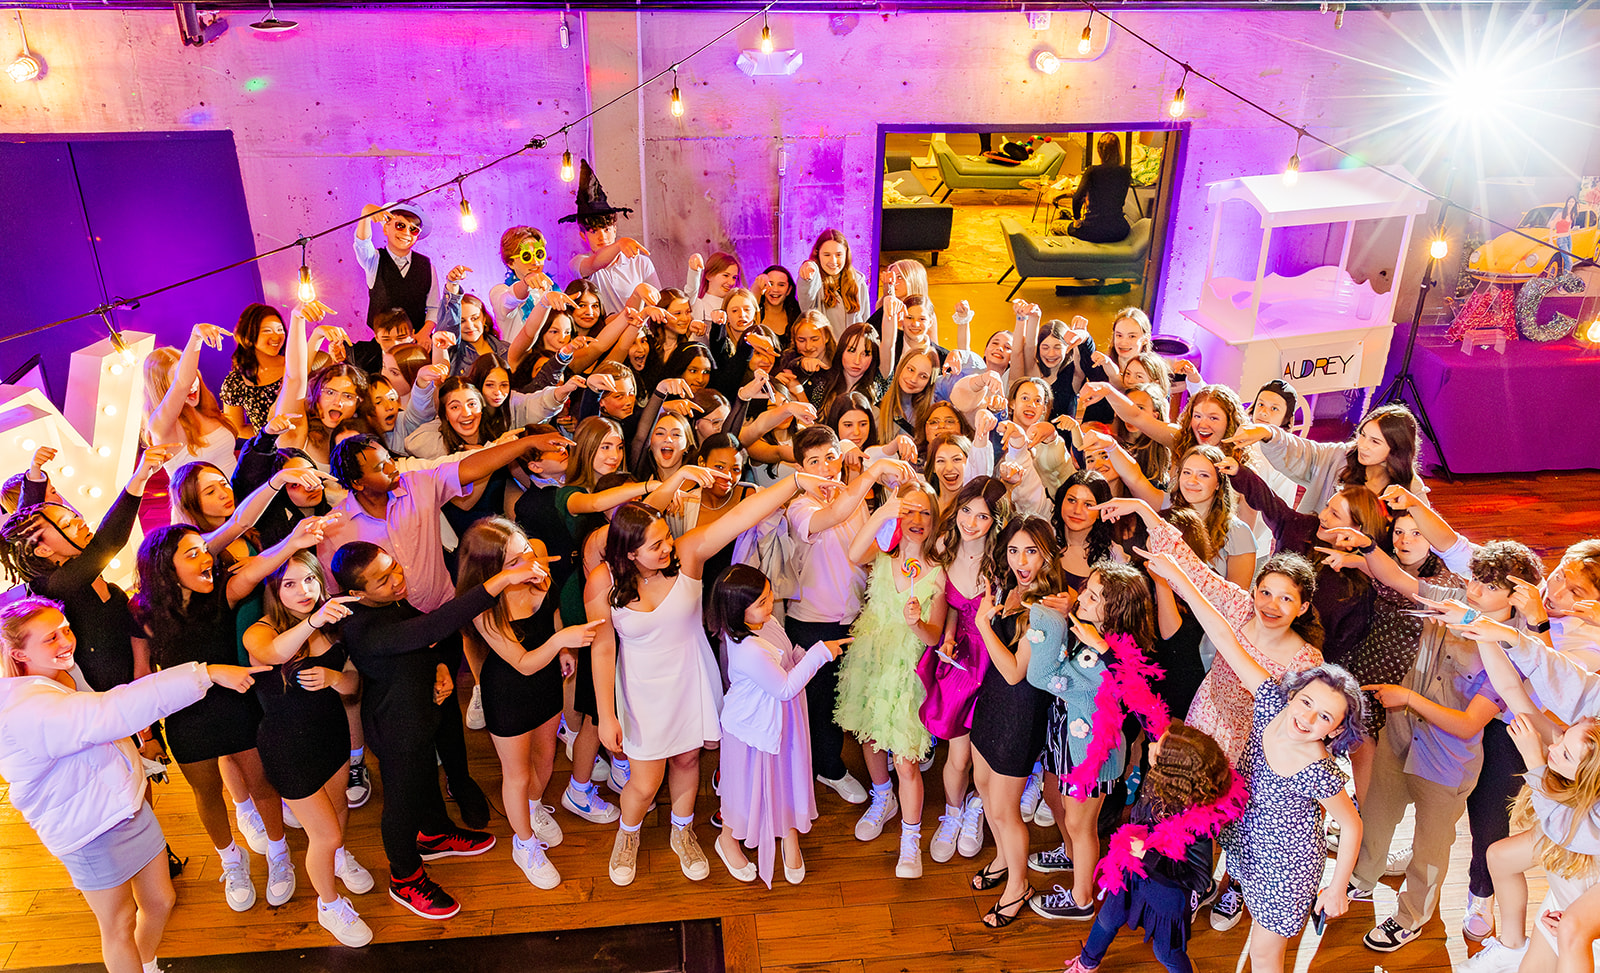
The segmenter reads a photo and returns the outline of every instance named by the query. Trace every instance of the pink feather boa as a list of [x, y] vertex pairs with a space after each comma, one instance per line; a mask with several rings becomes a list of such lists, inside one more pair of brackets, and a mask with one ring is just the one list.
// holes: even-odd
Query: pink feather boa
[[1117, 893], [1126, 887], [1128, 874], [1147, 877], [1144, 859], [1133, 854], [1132, 843], [1138, 839], [1147, 852], [1154, 852], [1181, 861], [1194, 841], [1214, 838], [1225, 825], [1243, 815], [1249, 797], [1246, 785], [1238, 773], [1230, 773], [1231, 781], [1227, 792], [1215, 803], [1191, 807], [1156, 824], [1153, 828], [1134, 824], [1124, 825], [1113, 834], [1106, 853], [1099, 863], [1096, 874], [1097, 885], [1106, 892]]
[[1110, 663], [1095, 696], [1089, 746], [1084, 760], [1060, 780], [1062, 793], [1087, 793], [1094, 786], [1115, 742], [1120, 740], [1125, 714], [1137, 715], [1149, 733], [1157, 735], [1166, 730], [1171, 718], [1165, 703], [1150, 689], [1150, 681], [1164, 677], [1164, 670], [1146, 659], [1131, 637], [1125, 634], [1113, 634], [1107, 640]]

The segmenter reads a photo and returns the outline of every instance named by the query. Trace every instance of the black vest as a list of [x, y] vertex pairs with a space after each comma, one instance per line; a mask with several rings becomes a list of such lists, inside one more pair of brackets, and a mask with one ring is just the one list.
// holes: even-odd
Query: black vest
[[397, 307], [406, 311], [415, 331], [422, 331], [426, 318], [426, 307], [433, 281], [431, 263], [427, 257], [415, 252], [411, 254], [408, 273], [403, 276], [386, 248], [378, 248], [378, 269], [375, 281], [370, 290], [367, 323], [369, 327], [379, 313]]

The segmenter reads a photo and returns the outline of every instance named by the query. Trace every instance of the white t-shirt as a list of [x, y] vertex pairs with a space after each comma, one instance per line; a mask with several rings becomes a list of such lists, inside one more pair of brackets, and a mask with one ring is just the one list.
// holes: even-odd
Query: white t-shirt
[[[587, 277], [600, 291], [603, 309], [608, 315], [621, 310], [639, 284], [646, 282], [659, 289], [660, 283], [656, 269], [649, 256], [641, 253], [633, 257], [619, 255], [611, 264], [595, 271]], [[581, 275], [580, 264], [586, 254], [572, 258], [571, 268], [574, 275]]]
[[821, 503], [808, 494], [793, 501], [787, 510], [792, 539], [806, 548], [800, 575], [800, 594], [789, 603], [788, 617], [803, 622], [852, 623], [861, 611], [866, 581], [865, 569], [849, 560], [848, 549], [851, 540], [865, 528], [868, 516], [864, 503], [833, 528], [813, 534], [810, 528], [812, 518], [821, 508]]

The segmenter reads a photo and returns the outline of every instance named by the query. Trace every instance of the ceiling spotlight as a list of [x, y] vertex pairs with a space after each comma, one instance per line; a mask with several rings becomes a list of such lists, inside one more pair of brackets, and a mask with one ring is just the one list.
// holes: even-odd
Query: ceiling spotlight
[[1061, 63], [1059, 57], [1051, 51], [1045, 50], [1037, 53], [1034, 59], [1034, 67], [1043, 74], [1052, 75], [1058, 72]]
[[276, 33], [291, 30], [298, 26], [297, 21], [281, 20], [276, 17], [273, 0], [269, 0], [269, 11], [267, 17], [259, 22], [252, 23], [248, 25], [254, 30], [267, 33]]

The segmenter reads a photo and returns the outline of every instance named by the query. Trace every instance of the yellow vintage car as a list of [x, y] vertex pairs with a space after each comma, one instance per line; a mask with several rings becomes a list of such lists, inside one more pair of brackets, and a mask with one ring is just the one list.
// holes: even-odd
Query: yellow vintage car
[[[1562, 203], [1553, 203], [1532, 208], [1524, 213], [1518, 225], [1519, 230], [1544, 242], [1535, 242], [1515, 233], [1505, 232], [1488, 241], [1469, 255], [1467, 273], [1481, 279], [1498, 282], [1515, 282], [1528, 280], [1543, 273], [1555, 262], [1556, 253], [1552, 246], [1554, 232], [1547, 225], [1562, 208]], [[1571, 233], [1571, 250], [1581, 258], [1593, 258], [1596, 252], [1597, 237], [1600, 233], [1600, 218], [1593, 209], [1579, 208]]]

